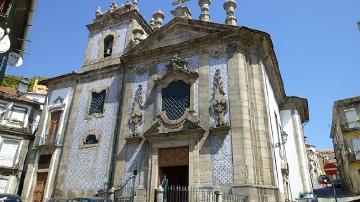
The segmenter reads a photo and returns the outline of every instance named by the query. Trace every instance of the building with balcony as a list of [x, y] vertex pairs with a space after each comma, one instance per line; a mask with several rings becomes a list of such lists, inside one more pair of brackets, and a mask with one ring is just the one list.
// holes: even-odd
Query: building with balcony
[[360, 193], [360, 97], [354, 97], [346, 99], [342, 100], [339, 100], [334, 103], [333, 110], [332, 127], [330, 136], [332, 139], [340, 177], [343, 185], [347, 188], [354, 193]]
[[[37, 129], [40, 116], [40, 107], [39, 103], [34, 102], [24, 96], [15, 99], [16, 95], [16, 90], [8, 87], [0, 87], [0, 107], [3, 111], [6, 106], [8, 110], [0, 115], [0, 193], [18, 194], [20, 192], [24, 175], [23, 171], [26, 170], [26, 166], [27, 154], [34, 140], [34, 134]], [[14, 103], [10, 105], [9, 103]]]
[[[32, 149], [29, 153], [29, 157], [27, 162], [28, 166], [26, 177], [24, 181], [24, 187], [22, 193], [22, 198], [26, 201], [42, 201], [50, 198], [53, 193], [53, 188], [55, 179], [63, 146], [64, 135], [66, 132], [71, 101], [75, 82], [72, 76], [76, 74], [70, 74], [68, 75], [54, 78], [42, 83], [40, 83], [44, 92], [46, 88], [45, 83], [48, 87], [48, 91], [43, 108], [41, 119], [37, 133], [35, 135], [35, 140]], [[44, 93], [36, 91], [36, 93], [41, 95]]]

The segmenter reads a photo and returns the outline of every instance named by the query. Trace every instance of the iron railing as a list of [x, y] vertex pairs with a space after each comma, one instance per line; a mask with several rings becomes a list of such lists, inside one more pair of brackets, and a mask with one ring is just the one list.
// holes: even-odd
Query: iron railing
[[10, 121], [3, 123], [1, 121], [0, 126], [0, 130], [12, 131], [20, 133], [31, 134], [32, 134], [33, 130], [31, 124], [27, 124], [29, 125], [26, 127], [24, 127], [22, 122], [8, 122]]
[[44, 136], [36, 136], [35, 138], [34, 145], [35, 147], [42, 146], [53, 146], [60, 145], [60, 135], [46, 135]]
[[134, 174], [130, 177], [118, 188], [114, 189], [114, 202], [133, 202], [136, 193], [135, 192], [135, 183], [137, 172], [138, 171], [134, 171]]
[[196, 188], [184, 186], [169, 186], [168, 188], [164, 189], [160, 192], [157, 189], [155, 197], [155, 202], [221, 202], [219, 201], [226, 202], [249, 202], [249, 196], [237, 193], [228, 193], [215, 190], [212, 188], [202, 188], [196, 187]]

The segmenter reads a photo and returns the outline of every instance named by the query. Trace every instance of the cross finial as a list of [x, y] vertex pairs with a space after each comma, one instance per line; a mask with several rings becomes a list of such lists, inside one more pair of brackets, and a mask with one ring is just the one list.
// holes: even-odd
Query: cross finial
[[183, 6], [184, 3], [188, 1], [191, 1], [189, 0], [176, 0], [172, 2], [173, 7], [174, 6], [178, 5]]

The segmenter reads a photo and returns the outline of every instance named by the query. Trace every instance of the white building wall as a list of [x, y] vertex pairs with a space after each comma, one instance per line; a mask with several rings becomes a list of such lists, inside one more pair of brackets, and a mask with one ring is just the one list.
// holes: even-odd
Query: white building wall
[[289, 178], [291, 190], [292, 198], [294, 199], [298, 198], [300, 193], [307, 192], [311, 192], [312, 189], [307, 160], [303, 133], [301, 123], [300, 116], [296, 110], [287, 110], [281, 110], [281, 118], [283, 129], [288, 135], [287, 143], [285, 145], [287, 155], [287, 159], [289, 167]]
[[[273, 145], [281, 141], [279, 139], [278, 128], [279, 126], [275, 123], [281, 124], [281, 121], [279, 120], [280, 116], [278, 104], [277, 104], [274, 93], [267, 74], [263, 65], [262, 64], [262, 69], [264, 77], [264, 82], [267, 107], [269, 119], [269, 125], [271, 126], [270, 131], [271, 140]], [[274, 162], [273, 160], [274, 170], [274, 175], [276, 178], [276, 184], [283, 196], [284, 194], [284, 189], [283, 178], [281, 170], [281, 163], [284, 162], [280, 154], [279, 148], [273, 148], [272, 157], [273, 155]], [[278, 121], [276, 121], [276, 120], [276, 115], [278, 119]]]

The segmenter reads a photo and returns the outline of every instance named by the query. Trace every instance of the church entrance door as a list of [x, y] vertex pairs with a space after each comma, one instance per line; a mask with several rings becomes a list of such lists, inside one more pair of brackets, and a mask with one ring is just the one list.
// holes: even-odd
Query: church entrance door
[[159, 184], [161, 184], [163, 179], [167, 178], [169, 186], [183, 186], [187, 187], [189, 184], [189, 147], [175, 147], [173, 148], [167, 148], [159, 149]]

